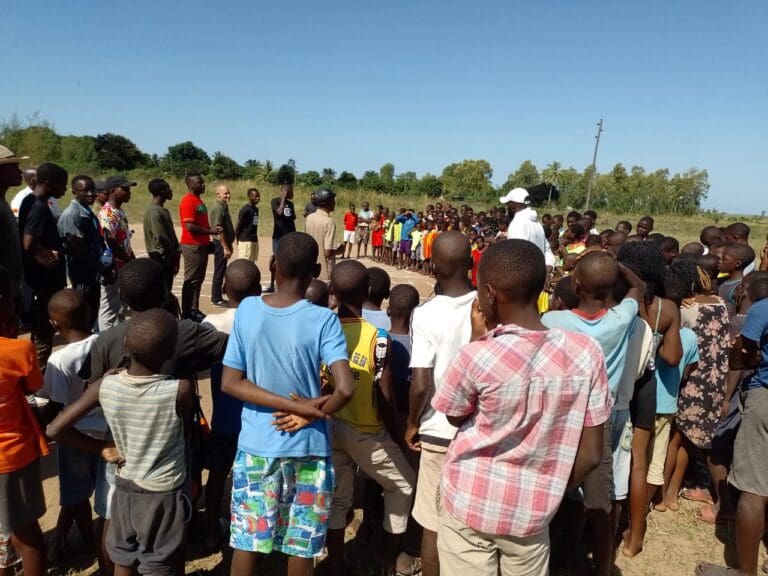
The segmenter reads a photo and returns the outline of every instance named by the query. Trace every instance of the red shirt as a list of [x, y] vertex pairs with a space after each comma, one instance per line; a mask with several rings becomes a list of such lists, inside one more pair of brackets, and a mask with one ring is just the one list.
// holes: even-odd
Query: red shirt
[[204, 228], [210, 228], [206, 206], [200, 198], [188, 191], [181, 200], [179, 205], [179, 209], [182, 231], [180, 244], [191, 245], [207, 245], [211, 242], [209, 234], [194, 234], [188, 231], [185, 224], [187, 222], [192, 222]]
[[477, 248], [473, 249], [471, 253], [472, 258], [473, 262], [473, 266], [471, 274], [472, 285], [476, 288], [477, 286], [477, 273], [479, 262], [481, 258], [482, 254], [485, 249], [485, 246], [482, 250]]
[[357, 226], [358, 221], [358, 217], [355, 213], [347, 212], [344, 216], [344, 227], [345, 231], [355, 231]]

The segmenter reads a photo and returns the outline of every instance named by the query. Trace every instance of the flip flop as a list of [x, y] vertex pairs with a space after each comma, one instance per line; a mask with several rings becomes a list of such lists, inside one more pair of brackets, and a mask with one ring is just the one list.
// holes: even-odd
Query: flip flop
[[714, 525], [726, 525], [735, 521], [735, 519], [722, 517], [713, 505], [706, 504], [694, 511], [696, 519], [700, 521]]
[[680, 493], [680, 497], [685, 499], [691, 501], [699, 502], [707, 504], [714, 504], [709, 491], [698, 488], [694, 488], [692, 489], [683, 489]]
[[722, 566], [709, 563], [704, 563], [697, 566], [695, 570], [695, 576], [738, 576], [742, 573], [740, 571], [726, 566]]

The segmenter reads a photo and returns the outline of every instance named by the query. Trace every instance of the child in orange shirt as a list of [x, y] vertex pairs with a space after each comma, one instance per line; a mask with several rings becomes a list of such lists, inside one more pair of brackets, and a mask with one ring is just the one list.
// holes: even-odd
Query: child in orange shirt
[[12, 293], [13, 287], [9, 272], [0, 266], [0, 533], [10, 536], [10, 542], [21, 556], [25, 576], [41, 576], [46, 573], [45, 547], [38, 519], [46, 512], [39, 458], [49, 453], [46, 440], [26, 399], [26, 395], [32, 393], [41, 388], [43, 379], [37, 363], [35, 348], [30, 340], [16, 340], [17, 326], [13, 311]]

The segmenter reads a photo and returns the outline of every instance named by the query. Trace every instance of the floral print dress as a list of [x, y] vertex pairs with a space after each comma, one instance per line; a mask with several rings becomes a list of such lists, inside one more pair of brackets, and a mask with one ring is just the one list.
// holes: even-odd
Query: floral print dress
[[718, 302], [706, 303], [695, 303], [692, 307], [682, 309], [682, 326], [692, 329], [697, 334], [700, 360], [697, 368], [691, 375], [684, 387], [680, 390], [676, 420], [677, 429], [697, 447], [706, 450], [710, 449], [713, 436], [720, 417], [725, 394], [730, 346], [729, 317], [726, 304], [719, 298]]

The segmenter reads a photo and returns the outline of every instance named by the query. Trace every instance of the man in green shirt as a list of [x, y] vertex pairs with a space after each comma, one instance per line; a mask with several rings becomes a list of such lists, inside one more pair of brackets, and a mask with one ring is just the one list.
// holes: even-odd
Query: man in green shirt
[[152, 202], [146, 208], [143, 221], [145, 244], [149, 257], [161, 264], [166, 282], [166, 287], [169, 292], [172, 290], [173, 280], [179, 269], [180, 259], [180, 252], [178, 240], [170, 213], [164, 206], [165, 202], [171, 200], [173, 192], [169, 184], [163, 179], [152, 179], [147, 186], [152, 196]]
[[214, 256], [214, 269], [211, 293], [212, 303], [219, 307], [228, 307], [228, 303], [223, 298], [222, 288], [228, 260], [232, 256], [235, 237], [234, 226], [228, 208], [231, 196], [229, 188], [221, 184], [216, 186], [216, 200], [209, 212], [209, 222], [211, 227], [219, 227], [223, 230], [218, 238], [211, 241], [212, 249]]

